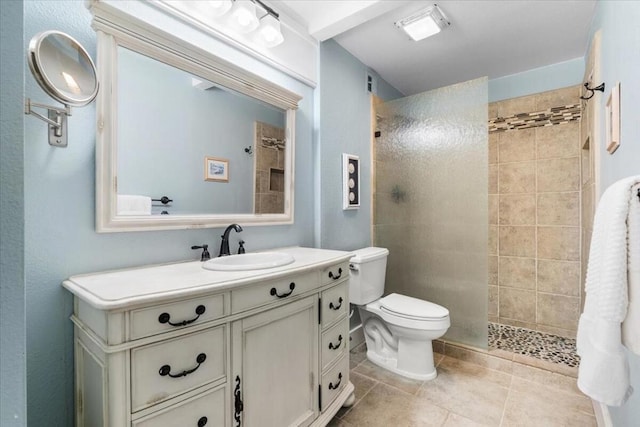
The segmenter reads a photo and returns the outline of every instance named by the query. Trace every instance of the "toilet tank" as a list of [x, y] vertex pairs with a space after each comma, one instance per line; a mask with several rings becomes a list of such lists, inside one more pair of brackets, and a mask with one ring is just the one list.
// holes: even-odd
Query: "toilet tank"
[[389, 251], [385, 248], [369, 247], [353, 251], [354, 255], [350, 260], [350, 266], [351, 272], [349, 284], [349, 291], [350, 303], [358, 305], [364, 305], [376, 300], [382, 296], [384, 291], [387, 258]]

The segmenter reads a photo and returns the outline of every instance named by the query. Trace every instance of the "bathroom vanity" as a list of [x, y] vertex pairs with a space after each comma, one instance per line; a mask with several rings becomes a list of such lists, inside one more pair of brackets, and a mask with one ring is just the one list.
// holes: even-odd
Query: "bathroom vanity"
[[295, 262], [281, 267], [247, 271], [210, 271], [202, 268], [202, 262], [186, 262], [75, 276], [63, 282], [63, 286], [74, 294], [75, 368], [77, 426], [131, 427], [218, 426], [325, 426], [342, 406], [353, 403], [353, 386], [349, 380], [349, 362], [348, 285], [350, 252], [295, 247], [275, 250], [293, 255]]

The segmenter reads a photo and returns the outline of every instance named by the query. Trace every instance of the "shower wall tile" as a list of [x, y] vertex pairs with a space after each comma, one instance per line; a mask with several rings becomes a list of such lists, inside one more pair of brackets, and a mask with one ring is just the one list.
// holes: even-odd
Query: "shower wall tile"
[[513, 193], [530, 193], [534, 191], [535, 187], [536, 161], [526, 161], [528, 162], [508, 163], [499, 163], [499, 176], [498, 189], [500, 194]]
[[555, 225], [580, 226], [580, 192], [570, 192], [568, 193], [542, 193], [538, 195], [537, 202], [537, 221], [538, 225]]
[[488, 144], [488, 152], [489, 164], [494, 164], [498, 162], [498, 145], [499, 135], [494, 133], [489, 135]]
[[[585, 169], [589, 169], [588, 179], [592, 176], [593, 158], [588, 149], [583, 149], [581, 129], [586, 126], [579, 120], [583, 113], [579, 99], [581, 86], [576, 86], [524, 97], [496, 102], [489, 105], [489, 175], [490, 251], [496, 251], [489, 257], [490, 317], [500, 323], [558, 334], [562, 336], [575, 337], [575, 307], [581, 306], [585, 264], [580, 261], [588, 255], [588, 248], [581, 247], [581, 240], [588, 245], [587, 228], [591, 227], [592, 197], [581, 188], [585, 182], [592, 186], [592, 180], [583, 181]], [[567, 303], [569, 313], [563, 313], [562, 303]]]
[[580, 155], [579, 140], [580, 123], [576, 121], [573, 122], [567, 122], [560, 125], [535, 128], [536, 135], [535, 138], [537, 154], [537, 159], [560, 158], [574, 157]]
[[489, 256], [488, 259], [488, 270], [489, 274], [488, 277], [488, 281], [489, 285], [498, 285], [498, 257], [496, 256]]
[[520, 161], [535, 160], [536, 156], [535, 129], [526, 129], [524, 130], [518, 130], [503, 132], [499, 134], [498, 153], [500, 163], [518, 162]]
[[579, 157], [562, 158], [543, 160], [538, 160], [536, 173], [537, 179], [537, 192], [551, 192], [578, 191], [580, 188], [580, 172]]
[[496, 226], [489, 226], [488, 239], [488, 254], [491, 255], [498, 255], [498, 227]]
[[543, 292], [576, 297], [580, 295], [580, 262], [555, 261], [539, 259], [537, 266], [537, 288], [539, 292]]
[[537, 323], [543, 324], [548, 326], [559, 327], [567, 329], [576, 329], [580, 311], [580, 298], [542, 293], [538, 293], [537, 300]]
[[499, 200], [499, 196], [495, 195], [490, 195], [488, 196], [489, 204], [489, 208], [488, 212], [489, 218], [489, 224], [498, 224], [498, 218]]
[[490, 119], [494, 118], [498, 116], [498, 102], [492, 102], [494, 103], [489, 103], [488, 108], [488, 119]]
[[579, 102], [580, 91], [581, 87], [579, 85], [569, 87], [541, 93], [535, 95], [536, 102], [535, 109], [540, 110], [574, 104]]
[[499, 198], [499, 225], [534, 225], [536, 222], [536, 198], [534, 193], [530, 194], [500, 195]]
[[569, 260], [576, 261], [580, 260], [580, 227], [538, 227], [537, 232], [537, 256], [541, 259]]
[[536, 290], [536, 260], [532, 258], [506, 257], [502, 256], [499, 259], [499, 271], [500, 273], [498, 283], [500, 287], [509, 287], [533, 290]]
[[536, 240], [535, 236], [536, 230], [534, 226], [499, 226], [499, 256], [506, 256], [529, 257], [535, 257], [536, 245]]
[[488, 186], [489, 194], [497, 194], [498, 192], [498, 165], [489, 165], [488, 170]]
[[489, 285], [489, 297], [488, 314], [491, 316], [497, 316], [498, 314], [498, 298], [499, 288], [500, 287], [491, 285], [490, 287]]
[[536, 95], [532, 95], [528, 96], [520, 97], [501, 101], [497, 103], [498, 105], [498, 117], [505, 117], [514, 115], [522, 113], [526, 113], [536, 111]]
[[500, 287], [499, 292], [499, 303], [500, 317], [503, 317], [523, 322], [535, 323], [536, 319], [536, 292], [534, 291]]

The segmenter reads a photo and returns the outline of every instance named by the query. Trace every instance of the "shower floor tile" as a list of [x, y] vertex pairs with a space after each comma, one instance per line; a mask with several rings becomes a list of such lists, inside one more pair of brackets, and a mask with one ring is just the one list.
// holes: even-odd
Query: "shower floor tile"
[[536, 358], [554, 363], [561, 364], [574, 368], [579, 365], [579, 357], [576, 353], [576, 340], [539, 332], [533, 330], [489, 322], [488, 327], [488, 344], [490, 349], [498, 349]]

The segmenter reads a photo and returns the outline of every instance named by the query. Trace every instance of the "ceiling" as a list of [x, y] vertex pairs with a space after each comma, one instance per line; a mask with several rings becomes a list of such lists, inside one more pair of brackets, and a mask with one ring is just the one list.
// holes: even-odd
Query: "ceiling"
[[321, 41], [332, 38], [362, 62], [374, 70], [389, 83], [404, 94], [409, 95], [483, 76], [492, 79], [584, 56], [587, 45], [589, 28], [595, 7], [596, 0], [504, 0], [500, 1], [442, 0], [437, 3], [451, 22], [450, 26], [435, 36], [415, 42], [394, 26], [394, 22], [434, 3], [433, 1], [371, 0], [285, 0], [270, 2], [307, 28], [311, 35]]

